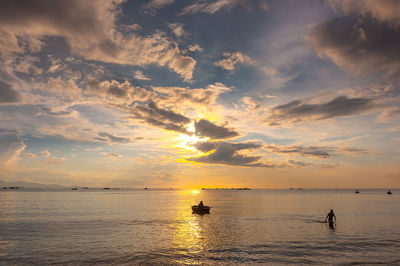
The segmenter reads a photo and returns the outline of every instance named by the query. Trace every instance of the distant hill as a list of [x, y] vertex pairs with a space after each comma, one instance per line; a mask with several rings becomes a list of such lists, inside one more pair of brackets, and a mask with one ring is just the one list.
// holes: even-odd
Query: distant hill
[[45, 184], [29, 182], [19, 181], [8, 182], [0, 181], [0, 187], [12, 187], [10, 186], [16, 187], [35, 188], [61, 188], [66, 187], [61, 185], [55, 184]]

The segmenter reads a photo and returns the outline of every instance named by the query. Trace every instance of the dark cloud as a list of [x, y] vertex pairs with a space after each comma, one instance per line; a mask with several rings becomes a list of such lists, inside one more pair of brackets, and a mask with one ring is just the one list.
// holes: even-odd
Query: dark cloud
[[127, 95], [127, 91], [122, 88], [119, 86], [115, 84], [111, 84], [108, 88], [108, 92], [114, 96], [119, 97], [121, 98], [126, 96]]
[[254, 149], [258, 149], [263, 145], [252, 142], [242, 143], [214, 142], [199, 142], [194, 145], [199, 151], [206, 152], [204, 153], [213, 151], [212, 153], [204, 156], [192, 157], [187, 160], [191, 161], [205, 163], [231, 165], [238, 166], [261, 167], [274, 167], [276, 166], [263, 163], [259, 162], [261, 156], [250, 156], [239, 154], [238, 151], [243, 150]]
[[306, 162], [298, 161], [290, 159], [286, 161], [279, 164], [279, 167], [282, 168], [289, 167], [293, 167], [297, 168], [311, 166], [315, 166], [315, 164]]
[[350, 147], [341, 147], [307, 146], [292, 145], [288, 146], [268, 145], [263, 147], [270, 152], [275, 153], [286, 155], [311, 157], [323, 159], [329, 159], [331, 156], [339, 154], [364, 155], [369, 154], [370, 152], [362, 149]]
[[167, 130], [170, 130], [182, 133], [189, 134], [184, 126], [190, 122], [191, 122], [190, 118], [184, 116], [173, 111], [174, 110], [165, 109], [158, 107], [155, 102], [149, 101], [143, 106], [136, 106], [131, 110], [134, 116], [133, 118], [139, 119], [146, 122], [151, 125], [163, 128]]
[[345, 96], [339, 96], [325, 103], [317, 104], [306, 104], [299, 100], [292, 101], [288, 103], [272, 108], [270, 117], [267, 121], [272, 125], [279, 125], [283, 121], [287, 121], [294, 123], [305, 121], [327, 119], [342, 116], [349, 116], [357, 114], [376, 108], [376, 106], [370, 98], [349, 98]]
[[283, 146], [269, 145], [264, 147], [270, 152], [282, 154], [307, 156], [319, 158], [323, 158], [325, 159], [330, 157], [331, 156], [327, 149], [323, 147], [310, 146], [306, 147], [300, 146]]
[[95, 139], [99, 140], [112, 143], [129, 143], [130, 141], [130, 139], [129, 138], [119, 137], [113, 135], [105, 132], [102, 132], [98, 133], [98, 135], [99, 137]]
[[235, 137], [239, 135], [238, 132], [236, 132], [230, 129], [223, 126], [218, 126], [205, 119], [201, 119], [200, 121], [196, 122], [195, 123], [195, 131], [196, 135], [204, 137], [209, 137], [212, 139], [225, 139]]
[[0, 81], [0, 103], [10, 103], [19, 101], [20, 97], [19, 93], [12, 88], [11, 85], [2, 81]]
[[343, 148], [336, 148], [336, 151], [342, 153], [350, 154], [355, 155], [365, 155], [373, 153], [373, 152], [366, 150], [357, 148], [345, 147]]
[[[105, 35], [104, 23], [102, 15], [105, 15], [104, 10], [96, 1], [84, 1], [74, 0], [70, 1], [56, 0], [43, 0], [39, 1], [31, 0], [20, 0], [16, 1], [10, 0], [6, 0], [0, 2], [0, 25], [6, 25], [12, 28], [18, 28], [23, 29], [26, 27], [32, 27], [39, 31], [61, 31], [71, 35], [87, 35], [95, 37], [97, 34]], [[102, 1], [106, 8], [116, 8], [116, 3], [122, 1]]]
[[[319, 56], [329, 58], [337, 65], [356, 73], [369, 73], [379, 71], [385, 71], [393, 75], [400, 70], [400, 49], [397, 48], [400, 46], [400, 30], [388, 21], [383, 20], [379, 20], [368, 15], [362, 16], [357, 16], [353, 13], [349, 16], [343, 16], [315, 26], [308, 34], [306, 38], [315, 50]], [[384, 1], [374, 1], [381, 3]]]

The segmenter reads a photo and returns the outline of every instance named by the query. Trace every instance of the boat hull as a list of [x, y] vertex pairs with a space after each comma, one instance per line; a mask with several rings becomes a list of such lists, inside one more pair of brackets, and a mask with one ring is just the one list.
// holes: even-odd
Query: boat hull
[[193, 205], [192, 208], [193, 213], [202, 214], [209, 214], [210, 212], [210, 208], [212, 207], [207, 206], [203, 206]]

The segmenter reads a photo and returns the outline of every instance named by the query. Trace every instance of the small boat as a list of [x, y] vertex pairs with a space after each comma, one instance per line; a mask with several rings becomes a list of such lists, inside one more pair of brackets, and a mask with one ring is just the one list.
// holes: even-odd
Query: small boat
[[360, 193], [358, 189], [354, 192], [356, 193]]
[[72, 188], [72, 190], [77, 190], [77, 188]]
[[193, 213], [200, 214], [209, 214], [210, 212], [211, 207], [209, 206], [202, 205], [204, 206], [198, 205], [193, 205], [192, 208]]
[[390, 195], [391, 194], [393, 193], [389, 190], [389, 191], [386, 193]]

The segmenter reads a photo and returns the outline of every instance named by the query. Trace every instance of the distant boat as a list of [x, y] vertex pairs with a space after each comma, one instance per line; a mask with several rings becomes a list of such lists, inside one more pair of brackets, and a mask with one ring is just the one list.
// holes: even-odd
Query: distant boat
[[209, 214], [210, 212], [211, 207], [209, 206], [202, 205], [204, 206], [197, 205], [193, 205], [192, 208], [193, 213], [200, 214]]
[[72, 188], [72, 190], [77, 190], [77, 188]]
[[354, 192], [356, 193], [360, 193], [358, 189]]
[[106, 190], [107, 190], [111, 189], [108, 187], [103, 188]]
[[148, 190], [147, 186], [146, 188], [145, 186], [144, 190]]
[[252, 190], [249, 188], [236, 188], [236, 190]]
[[389, 191], [386, 193], [390, 195], [391, 194], [393, 193], [389, 190]]

